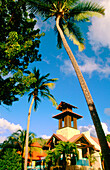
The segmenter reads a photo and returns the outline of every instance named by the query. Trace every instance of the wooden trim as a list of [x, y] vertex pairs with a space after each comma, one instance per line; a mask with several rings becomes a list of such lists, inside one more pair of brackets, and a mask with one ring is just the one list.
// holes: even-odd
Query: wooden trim
[[63, 128], [62, 127], [62, 119], [59, 119], [59, 129]]
[[77, 118], [74, 118], [73, 116], [74, 128], [77, 129]]

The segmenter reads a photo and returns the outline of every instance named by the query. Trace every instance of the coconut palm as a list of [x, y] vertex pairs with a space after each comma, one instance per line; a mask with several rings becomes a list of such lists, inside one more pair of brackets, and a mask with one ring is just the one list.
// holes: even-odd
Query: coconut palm
[[52, 101], [53, 105], [56, 106], [57, 106], [57, 104], [54, 97], [53, 96], [50, 92], [49, 88], [53, 88], [55, 84], [54, 82], [58, 79], [54, 78], [55, 79], [49, 79], [49, 74], [47, 74], [44, 76], [40, 76], [39, 68], [37, 71], [36, 68], [34, 68], [33, 71], [33, 78], [35, 78], [35, 80], [30, 86], [30, 91], [28, 100], [29, 102], [32, 96], [32, 100], [29, 108], [28, 118], [27, 125], [26, 142], [25, 155], [25, 162], [24, 169], [26, 170], [27, 168], [28, 151], [29, 130], [30, 120], [31, 110], [34, 103], [34, 108], [35, 112], [37, 108], [39, 102], [41, 102], [41, 97], [46, 98], [47, 98]]
[[83, 38], [79, 27], [77, 23], [86, 21], [90, 21], [89, 18], [93, 16], [99, 16], [104, 15], [104, 8], [99, 5], [95, 3], [79, 0], [31, 0], [27, 0], [29, 6], [32, 12], [39, 14], [46, 20], [52, 17], [55, 17], [56, 24], [55, 28], [56, 34], [57, 32], [58, 47], [61, 48], [63, 43], [65, 49], [69, 57], [77, 75], [80, 84], [82, 89], [89, 109], [99, 140], [103, 156], [104, 156], [106, 165], [110, 170], [110, 166], [109, 162], [110, 158], [110, 153], [108, 145], [105, 136], [104, 132], [102, 128], [101, 123], [94, 104], [93, 100], [86, 83], [80, 70], [76, 60], [66, 40], [66, 37], [70, 37], [68, 38], [72, 40], [74, 44], [78, 45], [79, 49], [79, 50], [83, 50], [85, 48], [84, 45], [84, 38]]

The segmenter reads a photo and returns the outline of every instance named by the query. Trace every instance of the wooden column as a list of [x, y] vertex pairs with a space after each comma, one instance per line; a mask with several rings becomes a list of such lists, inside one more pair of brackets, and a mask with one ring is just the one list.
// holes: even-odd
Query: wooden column
[[74, 124], [74, 128], [77, 129], [77, 118], [73, 118]]
[[59, 129], [63, 128], [62, 127], [62, 119], [63, 118], [59, 119]]
[[64, 117], [64, 127], [71, 127], [71, 116], [68, 115]]
[[89, 146], [87, 149], [87, 157], [89, 154]]
[[71, 116], [69, 116], [69, 127], [71, 127]]
[[71, 127], [75, 128], [74, 127], [74, 121], [72, 116], [71, 118]]
[[64, 127], [67, 127], [67, 116], [65, 116], [64, 119]]

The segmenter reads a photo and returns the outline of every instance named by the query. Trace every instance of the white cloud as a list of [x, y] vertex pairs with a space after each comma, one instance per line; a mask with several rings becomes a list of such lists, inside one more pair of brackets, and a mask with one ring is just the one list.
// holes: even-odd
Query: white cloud
[[[110, 75], [110, 61], [107, 57], [105, 62], [103, 62], [103, 60], [99, 58], [98, 60], [94, 57], [90, 58], [86, 56], [86, 55], [82, 53], [83, 54], [77, 54], [78, 62], [80, 69], [82, 72], [88, 74], [91, 78], [91, 76], [93, 72], [97, 72], [100, 77], [103, 78], [108, 78]], [[70, 61], [71, 60], [64, 60], [64, 64], [60, 67], [60, 70], [66, 74], [66, 75], [70, 74], [74, 74], [75, 76], [75, 73], [72, 65]]]
[[40, 136], [44, 139], [49, 139], [51, 136], [44, 135]]
[[0, 143], [2, 143], [8, 138], [6, 136], [0, 136]]
[[110, 108], [105, 108], [104, 112], [105, 114], [110, 116]]
[[109, 32], [110, 26], [110, 0], [95, 0], [95, 2], [99, 2], [100, 5], [104, 6], [105, 10], [105, 16], [101, 17], [100, 18], [96, 17], [91, 18], [92, 24], [93, 25], [89, 26], [89, 32], [86, 34], [88, 34], [88, 38], [93, 47], [94, 50], [96, 50], [100, 48], [101, 47], [108, 47], [110, 50], [110, 36]]
[[6, 137], [20, 129], [22, 130], [22, 128], [18, 123], [17, 125], [13, 123], [8, 122], [6, 119], [2, 118], [0, 118], [0, 134], [3, 134], [1, 135], [0, 136], [0, 143], [2, 140], [2, 143], [5, 139], [6, 141]]
[[[79, 126], [79, 128], [78, 128], [82, 134], [83, 131], [84, 132], [89, 131], [91, 136], [96, 137], [97, 137], [94, 125], [90, 125], [86, 126]], [[108, 132], [108, 128], [107, 124], [102, 122], [101, 125], [102, 123], [102, 127], [104, 131], [105, 135], [110, 134], [109, 130]]]
[[62, 53], [56, 57], [57, 59], [62, 60], [63, 56], [63, 53]]
[[13, 123], [8, 122], [6, 119], [2, 118], [0, 120], [0, 134], [1, 134], [7, 131], [7, 130], [11, 132], [12, 133], [18, 130], [18, 129], [22, 129], [22, 127], [18, 124], [16, 125]]
[[43, 59], [43, 60], [45, 63], [50, 64], [50, 61], [46, 59]]
[[66, 74], [66, 75], [71, 74], [75, 74], [74, 69], [70, 61], [71, 60], [64, 60], [64, 63], [61, 67], [60, 65], [60, 70]]
[[40, 30], [45, 32], [48, 31], [52, 28], [53, 30], [55, 23], [55, 19], [54, 18], [50, 18], [50, 19], [44, 22], [43, 23], [43, 19], [39, 16], [36, 16], [37, 23], [36, 24], [34, 28], [35, 29], [39, 29], [37, 28], [42, 29]]

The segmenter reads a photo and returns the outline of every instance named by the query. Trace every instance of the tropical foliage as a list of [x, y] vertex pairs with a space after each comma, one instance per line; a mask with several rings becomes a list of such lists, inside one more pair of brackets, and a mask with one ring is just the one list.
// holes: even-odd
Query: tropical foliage
[[[23, 164], [24, 166], [24, 161], [23, 156], [25, 149], [26, 134], [26, 130], [19, 130], [15, 132], [10, 136], [9, 136], [7, 140], [6, 140], [2, 143], [0, 145], [1, 150], [0, 153], [1, 156], [5, 154], [5, 153], [9, 148], [12, 149], [16, 149], [16, 152], [20, 151], [19, 152], [20, 156], [21, 154], [22, 160], [22, 170], [24, 169], [23, 166], [24, 168]], [[35, 134], [30, 132], [29, 135], [29, 146], [31, 145], [32, 141], [35, 137]]]
[[109, 133], [106, 137], [107, 141], [110, 142], [110, 135]]
[[0, 158], [0, 170], [7, 170], [5, 169], [10, 170], [21, 170], [22, 168], [22, 159], [21, 155], [18, 154], [16, 149], [9, 148], [4, 152], [5, 153], [1, 155]]
[[28, 5], [33, 12], [37, 14], [40, 14], [44, 19], [45, 20], [49, 19], [50, 17], [54, 17], [56, 21], [55, 30], [57, 34], [58, 46], [60, 49], [63, 43], [65, 49], [69, 57], [77, 75], [80, 84], [82, 89], [92, 118], [99, 140], [102, 151], [102, 153], [105, 159], [105, 163], [108, 170], [110, 169], [110, 162], [109, 164], [110, 157], [110, 153], [109, 149], [103, 129], [96, 109], [91, 95], [86, 83], [80, 70], [76, 60], [66, 40], [66, 37], [70, 37], [68, 38], [73, 41], [74, 44], [78, 45], [80, 51], [84, 49], [84, 40], [82, 36], [82, 34], [78, 25], [78, 23], [82, 22], [86, 22], [90, 21], [90, 17], [95, 16], [99, 16], [104, 15], [104, 8], [96, 3], [94, 3], [91, 1], [71, 0], [70, 1], [66, 0], [60, 0], [62, 1], [56, 0], [28, 0]]
[[[24, 73], [28, 67], [29, 63], [31, 63], [35, 61], [41, 60], [41, 55], [37, 53], [39, 52], [40, 37], [45, 34], [40, 34], [40, 29], [35, 29], [36, 20], [34, 19], [35, 17], [32, 13], [28, 14], [28, 12], [26, 8], [26, 5], [24, 0], [16, 0], [18, 1], [12, 0], [0, 0], [0, 104], [2, 104], [11, 105], [13, 102], [19, 100], [18, 95], [24, 94], [26, 90], [26, 88], [20, 88], [19, 90], [20, 83], [18, 78], [15, 78], [14, 73], [19, 73], [19, 72], [26, 76]], [[21, 78], [20, 81], [22, 80]]]
[[61, 155], [63, 159], [63, 163], [62, 164], [64, 169], [66, 167], [67, 161], [67, 156], [71, 154], [73, 154], [73, 156], [77, 158], [78, 157], [76, 144], [74, 143], [59, 141], [59, 142], [56, 146], [55, 144], [55, 148], [53, 150], [49, 150], [47, 153], [46, 159], [45, 160], [49, 167], [49, 165], [57, 165], [61, 164], [60, 161], [61, 163], [60, 159], [61, 161]]
[[28, 116], [27, 127], [26, 142], [25, 158], [25, 170], [27, 169], [27, 165], [28, 151], [28, 146], [29, 130], [30, 120], [31, 110], [34, 103], [34, 108], [35, 112], [38, 106], [39, 102], [41, 102], [41, 98], [46, 98], [52, 101], [53, 105], [56, 106], [57, 106], [57, 104], [54, 97], [50, 92], [50, 88], [53, 88], [55, 84], [55, 80], [56, 81], [58, 80], [55, 78], [51, 79], [47, 77], [49, 77], [49, 74], [44, 75], [46, 76], [41, 76], [40, 73], [39, 68], [37, 71], [36, 68], [34, 68], [33, 71], [33, 76], [34, 74], [33, 78], [35, 78], [35, 82], [33, 82], [30, 86], [30, 91], [28, 100], [29, 102], [32, 97], [32, 99], [29, 110]]

